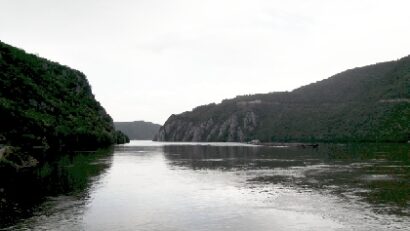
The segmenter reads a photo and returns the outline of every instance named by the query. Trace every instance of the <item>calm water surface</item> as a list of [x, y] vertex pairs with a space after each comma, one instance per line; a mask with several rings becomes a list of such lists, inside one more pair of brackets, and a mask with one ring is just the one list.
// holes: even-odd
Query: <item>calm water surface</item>
[[410, 160], [409, 145], [386, 144], [322, 145], [318, 148], [266, 147], [229, 143], [162, 143], [147, 141], [133, 141], [129, 144], [115, 147], [115, 150], [92, 154], [83, 153], [73, 156], [65, 156], [54, 162], [44, 164], [36, 170], [36, 177], [17, 179], [0, 189], [2, 225], [3, 230], [290, 230], [410, 230]]

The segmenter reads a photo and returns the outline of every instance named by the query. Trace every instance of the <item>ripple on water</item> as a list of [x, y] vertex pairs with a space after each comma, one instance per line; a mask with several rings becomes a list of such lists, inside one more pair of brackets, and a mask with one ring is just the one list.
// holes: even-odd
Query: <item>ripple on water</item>
[[[84, 180], [91, 181], [90, 185], [81, 191], [80, 196], [65, 194], [47, 199], [33, 216], [7, 230], [180, 230], [367, 230], [404, 230], [410, 227], [410, 217], [395, 211], [386, 213], [382, 210], [394, 209], [394, 205], [382, 201], [392, 192], [398, 195], [402, 192], [401, 202], [407, 203], [406, 194], [405, 178], [397, 175], [408, 176], [406, 171], [384, 166], [404, 166], [397, 162], [380, 161], [382, 153], [375, 153], [380, 157], [356, 160], [344, 152], [345, 146], [336, 146], [344, 150], [327, 149], [323, 146], [316, 150], [289, 149], [283, 148], [278, 149], [230, 144], [174, 144], [170, 143], [164, 144], [144, 141], [118, 147], [105, 173], [94, 176], [86, 167], [72, 168], [80, 172], [72, 172], [69, 179], [73, 182]], [[327, 153], [337, 151], [336, 159]], [[83, 179], [76, 175], [81, 173]]]

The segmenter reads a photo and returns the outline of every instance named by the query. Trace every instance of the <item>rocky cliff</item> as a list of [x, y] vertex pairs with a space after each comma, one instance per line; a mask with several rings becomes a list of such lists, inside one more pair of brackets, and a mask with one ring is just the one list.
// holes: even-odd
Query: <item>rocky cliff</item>
[[274, 93], [240, 96], [233, 99], [225, 100], [219, 104], [212, 104], [198, 107], [189, 112], [171, 116], [161, 128], [155, 139], [161, 141], [237, 141], [242, 142], [257, 139], [266, 142], [300, 141], [304, 142], [319, 141], [327, 141], [331, 142], [340, 141], [355, 141], [406, 142], [410, 137], [410, 57], [406, 57], [399, 60], [348, 70], [326, 79], [297, 89], [291, 92], [278, 92]]
[[238, 111], [230, 115], [223, 118], [214, 119], [212, 117], [206, 120], [195, 123], [194, 121], [186, 120], [182, 117], [172, 116], [159, 131], [155, 139], [161, 141], [238, 141], [242, 142], [247, 140], [245, 135], [254, 131], [257, 126], [257, 118], [254, 112], [249, 110], [245, 110], [241, 111]]

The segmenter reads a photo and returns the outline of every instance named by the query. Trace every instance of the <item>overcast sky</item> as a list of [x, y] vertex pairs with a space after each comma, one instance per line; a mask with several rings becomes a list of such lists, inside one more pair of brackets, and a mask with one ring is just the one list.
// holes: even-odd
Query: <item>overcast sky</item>
[[254, 0], [61, 0], [0, 0], [0, 40], [79, 70], [86, 74], [96, 97], [116, 121], [146, 120], [162, 124], [170, 115], [189, 110], [198, 105], [216, 102], [238, 95], [290, 90], [331, 76], [346, 69], [378, 62], [397, 59], [410, 54], [410, 1], [405, 0]]

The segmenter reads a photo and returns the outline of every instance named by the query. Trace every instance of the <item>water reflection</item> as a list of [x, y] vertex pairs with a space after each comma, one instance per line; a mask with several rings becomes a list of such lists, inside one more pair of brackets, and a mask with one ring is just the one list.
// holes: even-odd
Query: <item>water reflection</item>
[[381, 213], [392, 213], [406, 216], [410, 216], [410, 150], [408, 144], [324, 144], [317, 148], [301, 148], [293, 147], [289, 148], [232, 146], [164, 146], [165, 157], [169, 160], [169, 165], [190, 168], [194, 170], [209, 169], [223, 171], [247, 171], [246, 179], [249, 187], [254, 187], [254, 184], [273, 184], [296, 188], [300, 190], [316, 190], [323, 193], [331, 193], [347, 199], [365, 201], [371, 204], [375, 211]]
[[[6, 230], [186, 230], [370, 230], [403, 230], [410, 226], [409, 199], [410, 178], [409, 145], [379, 144], [322, 145], [318, 148], [277, 148], [236, 144], [202, 144], [160, 143], [136, 141], [128, 145], [117, 146], [114, 151], [94, 155], [82, 154], [74, 156], [65, 156], [58, 160], [45, 164], [36, 170], [36, 174], [25, 174], [33, 177], [9, 180], [0, 195], [8, 202], [2, 204], [1, 223]], [[15, 224], [17, 218], [23, 218]], [[20, 182], [15, 187], [13, 182]]]
[[[61, 155], [55, 160], [46, 162], [34, 169], [24, 169], [18, 173], [8, 170], [3, 170], [0, 175], [0, 228], [5, 227], [16, 222], [17, 220], [32, 216], [38, 213], [48, 214], [53, 213], [60, 208], [69, 205], [69, 196], [81, 199], [88, 197], [88, 189], [93, 180], [110, 167], [113, 150], [109, 149], [90, 153], [74, 153]], [[59, 195], [64, 195], [67, 197], [54, 198], [52, 198]], [[55, 200], [65, 201], [65, 205], [57, 202]], [[59, 204], [60, 207], [54, 207], [50, 204]]]

